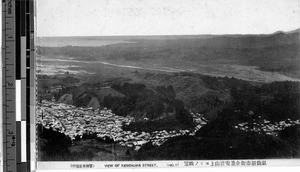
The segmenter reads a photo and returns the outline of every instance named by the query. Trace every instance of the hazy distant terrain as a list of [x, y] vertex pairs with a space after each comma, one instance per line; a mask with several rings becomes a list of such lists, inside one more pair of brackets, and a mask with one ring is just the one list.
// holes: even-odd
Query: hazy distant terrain
[[[43, 42], [49, 39], [53, 46], [49, 47], [39, 47], [38, 52], [43, 54], [45, 59], [60, 58], [67, 60], [65, 64], [76, 65], [76, 60], [94, 63], [105, 62], [117, 65], [125, 65], [149, 69], [157, 69], [163, 70], [174, 69], [174, 72], [179, 71], [189, 71], [207, 75], [235, 77], [247, 80], [267, 82], [271, 81], [292, 80], [292, 78], [299, 78], [299, 30], [287, 33], [280, 32], [269, 35], [244, 35], [206, 36], [197, 36], [193, 37], [189, 36], [149, 37], [123, 37], [119, 38], [115, 37], [97, 37], [91, 40], [88, 38], [76, 42], [76, 38], [72, 38], [69, 42], [68, 46], [60, 47], [54, 47], [54, 38], [44, 38]], [[106, 46], [98, 46], [92, 44], [97, 41]], [[77, 42], [83, 42], [82, 46]]]
[[[299, 29], [291, 32], [278, 32], [267, 35], [212, 35], [158, 36], [108, 37], [81, 37], [39, 38], [37, 52], [38, 101], [41, 107], [50, 108], [60, 106], [67, 108], [65, 116], [61, 110], [53, 109], [58, 113], [55, 119], [75, 121], [70, 127], [68, 134], [62, 135], [65, 131], [62, 122], [51, 123], [51, 115], [46, 117], [55, 130], [47, 129], [40, 133], [40, 137], [46, 140], [51, 140], [58, 136], [61, 140], [55, 145], [41, 145], [43, 160], [52, 160], [63, 159], [76, 160], [76, 156], [81, 160], [111, 160], [115, 159], [119, 160], [178, 159], [234, 159], [257, 158], [294, 158], [299, 157], [300, 82], [299, 60], [300, 56]], [[105, 130], [106, 137], [99, 136], [100, 124], [112, 126], [118, 125], [108, 121], [91, 124], [88, 112], [93, 112], [93, 118], [110, 119], [94, 112], [102, 109], [111, 110], [112, 116], [117, 116], [121, 119], [126, 118], [134, 119], [127, 124], [116, 127], [126, 135], [117, 134], [112, 137], [109, 132]], [[74, 141], [69, 138], [71, 132], [72, 136], [84, 133], [82, 139], [78, 136]], [[92, 156], [80, 151], [87, 148]], [[41, 124], [45, 127], [48, 123], [41, 120]], [[156, 141], [149, 141], [149, 138], [156, 138]], [[101, 154], [108, 158], [101, 159]], [[77, 125], [78, 121], [84, 126]], [[60, 148], [63, 153], [59, 154]], [[43, 117], [44, 113], [38, 116]], [[52, 152], [48, 150], [57, 150]]]

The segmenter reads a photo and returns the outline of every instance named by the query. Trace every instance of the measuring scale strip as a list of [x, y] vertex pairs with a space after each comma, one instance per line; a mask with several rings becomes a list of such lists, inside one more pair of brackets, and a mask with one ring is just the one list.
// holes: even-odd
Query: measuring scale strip
[[31, 171], [30, 167], [35, 157], [29, 149], [33, 148], [32, 143], [33, 141], [30, 136], [30, 130], [35, 134], [34, 117], [34, 110], [35, 96], [31, 95], [35, 93], [34, 70], [34, 40], [33, 13], [34, 5], [33, 0], [2, 0], [2, 18], [3, 28], [2, 32], [3, 38], [2, 51], [3, 77], [3, 112], [3, 171], [13, 172], [20, 171]]

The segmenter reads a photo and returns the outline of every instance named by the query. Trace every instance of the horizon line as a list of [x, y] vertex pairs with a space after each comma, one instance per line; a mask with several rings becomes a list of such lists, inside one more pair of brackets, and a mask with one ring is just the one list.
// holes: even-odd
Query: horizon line
[[139, 37], [164, 36], [166, 37], [171, 36], [256, 36], [271, 35], [281, 33], [286, 33], [284, 34], [298, 32], [300, 31], [300, 27], [298, 27], [298, 28], [287, 31], [279, 30], [269, 33], [252, 33], [248, 34], [238, 33], [220, 34], [177, 34], [167, 35], [169, 34], [163, 35], [164, 34], [152, 35], [76, 35], [58, 36], [35, 36], [38, 38], [45, 38], [62, 37]]

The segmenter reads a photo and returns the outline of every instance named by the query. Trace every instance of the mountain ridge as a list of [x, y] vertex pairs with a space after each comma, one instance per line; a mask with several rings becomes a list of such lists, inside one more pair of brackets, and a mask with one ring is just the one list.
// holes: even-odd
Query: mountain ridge
[[300, 28], [298, 28], [293, 30], [287, 31], [283, 31], [281, 30], [275, 31], [271, 33], [267, 33], [249, 34], [233, 34], [235, 33], [229, 34], [195, 34], [171, 35], [126, 35], [114, 36], [110, 35], [106, 36], [95, 36], [97, 35], [91, 36], [38, 36], [37, 39], [57, 38], [84, 38], [82, 37], [89, 38], [104, 38], [109, 39], [122, 38], [131, 39], [132, 37], [135, 38], [147, 38], [154, 37], [152, 38], [165, 37], [170, 37], [168, 38], [175, 37], [188, 37], [192, 38], [209, 37], [230, 36], [234, 37], [241, 36], [239, 37], [248, 36], [262, 36], [273, 35], [279, 33], [283, 33], [287, 34], [290, 33], [299, 32], [300, 30]]

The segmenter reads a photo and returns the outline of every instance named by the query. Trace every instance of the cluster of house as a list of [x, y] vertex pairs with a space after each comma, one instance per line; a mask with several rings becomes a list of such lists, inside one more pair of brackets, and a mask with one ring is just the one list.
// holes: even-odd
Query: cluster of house
[[112, 111], [105, 108], [101, 110], [97, 109], [87, 108], [80, 108], [70, 105], [59, 103], [52, 102], [43, 100], [41, 104], [38, 105], [37, 112], [37, 122], [41, 124], [46, 128], [51, 128], [59, 132], [63, 133], [73, 139], [78, 136], [81, 137], [85, 134], [91, 134], [96, 133], [98, 138], [111, 138], [117, 143], [124, 146], [131, 147], [137, 150], [144, 144], [150, 141], [154, 145], [160, 145], [165, 142], [168, 138], [183, 135], [194, 135], [196, 131], [208, 122], [199, 114], [192, 114], [194, 119], [197, 124], [193, 131], [186, 130], [170, 131], [163, 130], [161, 131], [155, 131], [150, 133], [146, 132], [138, 132], [124, 131], [122, 128], [123, 125], [128, 125], [135, 120], [134, 118], [128, 116], [126, 117], [115, 115]]
[[246, 123], [241, 123], [235, 126], [234, 127], [243, 131], [251, 131], [256, 132], [262, 134], [264, 133], [265, 134], [277, 136], [279, 131], [283, 130], [284, 128], [289, 127], [296, 125], [299, 125], [300, 123], [299, 119], [294, 121], [293, 121], [290, 119], [284, 120], [286, 121], [281, 121], [273, 123], [272, 123], [269, 121], [264, 119], [263, 122], [255, 122], [255, 121], [251, 123], [245, 122]]

